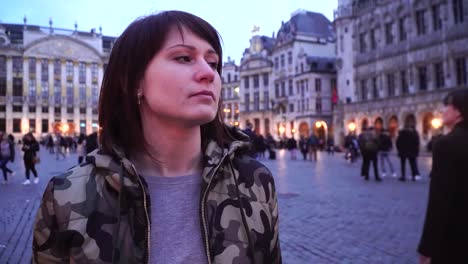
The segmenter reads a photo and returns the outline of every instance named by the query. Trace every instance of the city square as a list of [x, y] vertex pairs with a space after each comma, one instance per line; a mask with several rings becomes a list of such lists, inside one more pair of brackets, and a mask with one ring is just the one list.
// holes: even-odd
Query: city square
[[[352, 165], [343, 158], [343, 153], [337, 153], [333, 156], [328, 156], [325, 151], [319, 153], [317, 162], [289, 159], [289, 153], [285, 150], [278, 150], [278, 159], [274, 161], [268, 160], [261, 160], [271, 171], [275, 179], [280, 215], [280, 239], [283, 258], [283, 263], [299, 264], [306, 263], [415, 263], [417, 259], [416, 249], [420, 238], [427, 202], [428, 180], [431, 158], [427, 155], [419, 158], [422, 180], [414, 182], [410, 181], [402, 183], [391, 177], [385, 177], [382, 182], [376, 182], [372, 179], [366, 183], [360, 176], [360, 160]], [[57, 161], [54, 155], [41, 148], [41, 162], [38, 166], [40, 181], [38, 185], [33, 184], [25, 186], [20, 183], [24, 180], [24, 167], [19, 153], [14, 164], [9, 165], [16, 173], [9, 185], [0, 185], [0, 243], [0, 263], [26, 263], [30, 260], [32, 241], [32, 224], [45, 186], [50, 178], [77, 164], [77, 154], [68, 154], [66, 159]], [[392, 160], [398, 169], [396, 156], [392, 154]]]

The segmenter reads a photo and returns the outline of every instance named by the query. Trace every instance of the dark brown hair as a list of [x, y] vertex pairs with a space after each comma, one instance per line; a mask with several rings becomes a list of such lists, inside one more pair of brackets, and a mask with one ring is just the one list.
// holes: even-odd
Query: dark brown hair
[[464, 88], [459, 88], [461, 89], [456, 89], [448, 93], [448, 94], [444, 99], [443, 103], [445, 104], [443, 105], [451, 105], [460, 112], [461, 116], [462, 116], [463, 120], [467, 121], [468, 119], [468, 89]]
[[[166, 11], [160, 13], [141, 18], [131, 23], [117, 40], [112, 50], [107, 68], [104, 74], [99, 103], [99, 123], [101, 128], [99, 138], [100, 145], [106, 152], [113, 153], [113, 146], [117, 145], [127, 154], [133, 151], [146, 150], [137, 98], [137, 91], [140, 82], [150, 61], [160, 50], [166, 39], [169, 32], [176, 26], [181, 35], [183, 27], [210, 44], [216, 52], [220, 60], [216, 70], [221, 76], [222, 66], [222, 49], [219, 34], [208, 22], [192, 14], [180, 11]], [[221, 108], [221, 102], [219, 102], [216, 116], [214, 120], [201, 126], [202, 143], [206, 143], [210, 139], [214, 139], [221, 146], [232, 138], [222, 123]]]

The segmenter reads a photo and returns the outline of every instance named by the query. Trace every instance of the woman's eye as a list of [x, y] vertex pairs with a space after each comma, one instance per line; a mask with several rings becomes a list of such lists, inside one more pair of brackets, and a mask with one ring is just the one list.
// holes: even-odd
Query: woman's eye
[[183, 62], [186, 63], [191, 61], [191, 58], [188, 56], [178, 56], [180, 57], [176, 57], [175, 60], [179, 62]]
[[213, 69], [217, 69], [218, 65], [218, 62], [208, 62], [208, 63]]

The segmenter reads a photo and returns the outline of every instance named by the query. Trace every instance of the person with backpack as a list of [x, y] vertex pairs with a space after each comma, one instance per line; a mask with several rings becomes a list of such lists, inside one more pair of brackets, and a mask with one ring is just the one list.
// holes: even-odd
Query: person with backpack
[[39, 183], [38, 173], [37, 172], [35, 166], [39, 161], [38, 158], [37, 153], [39, 150], [39, 144], [31, 132], [25, 135], [23, 139], [23, 145], [22, 150], [24, 151], [24, 155], [23, 157], [25, 169], [26, 179], [23, 183], [23, 185], [28, 185], [31, 183], [30, 178], [30, 172], [32, 172], [34, 176], [34, 183], [37, 184]]
[[392, 177], [397, 177], [397, 176], [394, 170], [394, 167], [390, 159], [389, 154], [393, 147], [393, 144], [389, 134], [389, 131], [386, 129], [382, 129], [382, 131], [379, 135], [379, 150], [378, 154], [379, 156], [382, 173], [382, 177], [386, 177], [386, 165], [388, 166]]
[[419, 149], [420, 141], [418, 134], [413, 125], [409, 125], [402, 129], [399, 133], [396, 143], [397, 148], [401, 163], [401, 177], [398, 179], [403, 182], [406, 181], [406, 167], [405, 167], [407, 159], [411, 167], [412, 177], [413, 182], [420, 179], [419, 172], [416, 159], [417, 159], [419, 153]]
[[378, 155], [379, 142], [373, 127], [370, 127], [365, 129], [364, 130], [359, 137], [358, 142], [359, 140], [359, 146], [361, 150], [361, 153], [363, 160], [361, 168], [361, 175], [367, 182], [369, 179], [369, 174], [370, 164], [372, 164], [374, 171], [374, 176], [376, 181], [380, 183], [381, 179], [379, 175], [378, 166], [377, 153]]
[[4, 180], [3, 184], [8, 184], [8, 173], [10, 173], [13, 177], [14, 173], [11, 169], [7, 167], [7, 163], [10, 161], [14, 160], [14, 146], [5, 136], [4, 132], [0, 132], [0, 170], [1, 168], [3, 174]]

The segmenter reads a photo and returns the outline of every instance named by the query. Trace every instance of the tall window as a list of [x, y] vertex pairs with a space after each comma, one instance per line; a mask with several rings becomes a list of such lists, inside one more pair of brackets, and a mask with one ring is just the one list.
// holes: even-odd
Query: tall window
[[61, 84], [60, 80], [55, 79], [54, 82], [54, 102], [56, 106], [61, 104]]
[[367, 101], [367, 96], [368, 92], [367, 87], [367, 80], [361, 80], [361, 100], [365, 101], [366, 99]]
[[245, 76], [244, 79], [244, 88], [248, 89], [249, 87], [249, 76]]
[[[6, 96], [6, 78], [7, 74], [6, 61], [6, 57], [4, 56], [0, 56], [0, 96]], [[2, 131], [4, 131], [3, 129]]]
[[16, 74], [22, 74], [23, 72], [23, 68], [22, 57], [17, 56], [13, 56], [12, 59], [13, 73]]
[[41, 122], [42, 122], [41, 125], [41, 132], [43, 133], [47, 133], [48, 131], [48, 119], [42, 119]]
[[291, 78], [288, 82], [288, 88], [290, 97], [291, 96], [294, 94], [293, 85], [293, 81]]
[[41, 97], [44, 102], [48, 102], [47, 101], [49, 98], [49, 83], [45, 81], [42, 81], [41, 84]]
[[274, 68], [277, 69], [279, 68], [279, 61], [278, 57], [275, 57], [274, 60]]
[[319, 93], [322, 91], [321, 86], [321, 80], [320, 78], [316, 78], [315, 81], [315, 90], [318, 94]]
[[378, 97], [379, 99], [378, 85], [377, 78], [375, 77], [373, 78], [372, 79], [372, 94], [373, 98], [377, 99]]
[[264, 96], [263, 100], [264, 104], [264, 110], [269, 110], [269, 93], [268, 91], [264, 91]]
[[463, 4], [463, 0], [452, 0], [453, 10], [454, 19], [454, 23], [457, 24], [463, 23], [464, 19]]
[[29, 74], [31, 75], [35, 75], [36, 73], [36, 59], [34, 57], [30, 57], [32, 58], [29, 58], [28, 68], [29, 70]]
[[407, 72], [403, 70], [401, 71], [400, 72], [401, 89], [401, 93], [403, 94], [407, 94], [409, 91], [407, 80], [406, 73]]
[[370, 40], [371, 48], [372, 50], [376, 49], [377, 45], [376, 43], [376, 39], [375, 32], [376, 34], [374, 27], [372, 30], [371, 28], [370, 35]]
[[80, 62], [79, 65], [79, 83], [85, 83], [86, 81], [86, 63], [82, 62]]
[[287, 53], [288, 57], [288, 64], [292, 64], [292, 60], [293, 62], [292, 57], [292, 52], [290, 51]]
[[22, 97], [23, 95], [23, 81], [21, 77], [19, 78], [13, 78], [13, 96], [17, 96]]
[[406, 19], [403, 17], [404, 18], [400, 18], [398, 24], [399, 22], [399, 37], [400, 41], [405, 41], [407, 38], [407, 33], [405, 23]]
[[280, 63], [281, 67], [284, 67], [285, 65], [285, 56], [286, 55], [282, 54], [280, 56]]
[[30, 78], [29, 81], [29, 103], [34, 105], [35, 103], [36, 105], [36, 79], [34, 78]]
[[250, 95], [251, 94], [247, 93], [243, 96], [245, 96], [245, 111], [248, 112], [250, 111]]
[[73, 106], [74, 102], [74, 96], [73, 83], [71, 82], [67, 82], [66, 85], [66, 89], [67, 103], [68, 107]]
[[426, 91], [427, 89], [427, 70], [426, 66], [420, 66], [422, 67], [418, 67], [418, 71], [419, 89], [421, 91]]
[[392, 44], [393, 42], [393, 35], [392, 31], [393, 27], [393, 23], [390, 22], [385, 24], [385, 34], [386, 44]]
[[441, 30], [442, 26], [442, 20], [440, 14], [440, 4], [436, 4], [438, 5], [433, 5], [431, 9], [432, 13], [433, 30], [436, 31], [437, 31]]
[[67, 79], [71, 77], [73, 77], [73, 62], [68, 60], [66, 62], [66, 71]]
[[281, 96], [285, 97], [283, 96], [287, 95], [285, 93], [285, 81], [282, 81], [281, 84]]
[[99, 96], [99, 92], [97, 84], [92, 84], [91, 88], [92, 104], [94, 106], [96, 106], [98, 103]]
[[269, 84], [269, 77], [268, 73], [265, 73], [261, 76], [263, 76], [263, 84], [266, 88]]
[[60, 76], [61, 74], [61, 60], [59, 59], [55, 59], [54, 62], [54, 75], [56, 76]]
[[279, 88], [279, 84], [277, 83], [275, 83], [275, 97], [280, 97]]
[[444, 87], [445, 83], [444, 76], [443, 64], [441, 62], [439, 63], [434, 64], [435, 80], [435, 88], [440, 88]]
[[362, 53], [366, 52], [366, 42], [365, 38], [366, 34], [364, 33], [360, 33], [359, 37], [360, 51]]
[[92, 63], [91, 66], [91, 75], [92, 81], [93, 83], [97, 83], [98, 75], [98, 67], [97, 63]]
[[387, 90], [388, 96], [395, 96], [395, 78], [393, 73], [389, 74], [387, 74]]
[[426, 28], [425, 17], [425, 10], [419, 10], [421, 11], [416, 11], [416, 23], [417, 35], [422, 35], [426, 34], [427, 30]]
[[260, 109], [260, 103], [259, 92], [257, 91], [255, 92], [254, 93], [254, 111], [259, 111]]
[[259, 86], [259, 76], [260, 75], [257, 74], [253, 75], [253, 86], [254, 88], [258, 88]]
[[81, 103], [85, 103], [86, 101], [86, 85], [84, 84], [79, 84], [79, 99]]
[[321, 98], [317, 97], [319, 98], [316, 98], [316, 105], [315, 109], [316, 107], [316, 112], [321, 112], [322, 110], [322, 102]]
[[459, 58], [455, 60], [456, 68], [456, 73], [457, 85], [464, 85], [468, 84], [467, 81], [467, 76], [466, 59], [464, 58]]
[[48, 82], [49, 77], [48, 66], [48, 59], [42, 59], [41, 62], [41, 82]]

